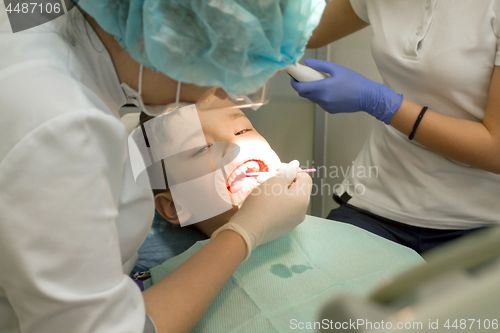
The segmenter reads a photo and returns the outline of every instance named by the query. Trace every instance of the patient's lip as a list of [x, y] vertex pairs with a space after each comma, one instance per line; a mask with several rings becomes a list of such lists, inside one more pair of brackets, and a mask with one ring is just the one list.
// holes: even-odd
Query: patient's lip
[[[257, 172], [268, 171], [269, 169], [267, 165], [264, 161], [256, 159], [252, 159], [246, 161], [235, 168], [228, 177], [226, 184], [229, 192], [234, 193], [240, 192], [241, 191], [246, 192], [250, 192], [254, 188], [259, 185], [254, 177], [248, 177], [249, 179], [247, 181], [246, 172]], [[232, 190], [236, 190], [235, 192]]]

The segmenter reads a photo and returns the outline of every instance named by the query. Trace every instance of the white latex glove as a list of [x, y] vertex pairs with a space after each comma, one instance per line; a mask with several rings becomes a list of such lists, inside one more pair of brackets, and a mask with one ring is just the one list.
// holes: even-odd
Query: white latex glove
[[232, 217], [230, 221], [215, 231], [210, 238], [214, 239], [223, 230], [233, 230], [243, 237], [247, 245], [247, 253], [245, 260], [250, 256], [252, 250], [259, 246], [282, 236], [291, 231], [305, 219], [306, 211], [309, 203], [312, 184], [311, 177], [305, 173], [299, 173], [299, 161], [293, 161], [288, 164], [283, 164], [276, 176], [268, 179], [252, 191], [236, 214]]

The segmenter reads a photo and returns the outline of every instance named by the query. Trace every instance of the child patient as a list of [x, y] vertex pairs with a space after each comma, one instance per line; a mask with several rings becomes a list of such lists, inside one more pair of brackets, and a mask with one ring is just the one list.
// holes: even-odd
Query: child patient
[[[188, 149], [178, 149], [180, 153], [174, 154], [162, 161], [164, 171], [160, 181], [166, 183], [165, 189], [153, 189], [156, 212], [152, 227], [148, 236], [139, 250], [139, 260], [132, 274], [139, 271], [145, 271], [186, 250], [197, 241], [205, 239], [234, 215], [238, 208], [253, 189], [266, 179], [266, 173], [258, 177], [245, 176], [245, 172], [274, 172], [279, 168], [280, 160], [268, 143], [254, 128], [249, 120], [241, 110], [236, 108], [224, 108], [190, 112], [196, 114], [203, 133], [199, 133], [204, 145], [190, 144]], [[165, 142], [162, 146], [183, 145], [187, 141], [195, 141], [192, 135], [187, 135], [188, 129], [183, 129], [183, 124], [192, 123], [196, 125], [197, 119], [188, 119], [189, 115], [183, 114], [180, 108], [181, 113], [168, 115], [168, 121], [160, 122], [160, 117], [154, 118], [141, 112], [140, 125], [150, 144], [154, 141]], [[199, 196], [190, 200], [197, 211], [219, 206], [228, 207], [216, 216], [191, 218], [195, 214], [194, 209], [184, 207], [190, 203], [173, 191], [176, 187], [192, 183], [199, 187], [192, 196]], [[194, 183], [198, 179], [208, 178], [215, 180], [215, 187], [212, 181]], [[186, 224], [186, 220], [192, 224], [181, 228], [180, 224]], [[213, 172], [215, 177], [206, 176]], [[150, 125], [158, 120], [158, 124]]]

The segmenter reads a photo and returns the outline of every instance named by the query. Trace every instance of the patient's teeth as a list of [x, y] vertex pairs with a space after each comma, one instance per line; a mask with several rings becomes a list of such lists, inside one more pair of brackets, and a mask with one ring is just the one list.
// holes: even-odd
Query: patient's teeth
[[[226, 186], [231, 187], [233, 182], [239, 177], [243, 174], [250, 172], [260, 172], [260, 164], [262, 161], [258, 162], [253, 160], [251, 160], [244, 163], [233, 170], [230, 174], [227, 180]], [[246, 196], [248, 194], [242, 194], [251, 191], [260, 184], [254, 177], [248, 177], [253, 180], [247, 180], [247, 186], [239, 192], [242, 196]], [[266, 167], [267, 165], [264, 163]]]

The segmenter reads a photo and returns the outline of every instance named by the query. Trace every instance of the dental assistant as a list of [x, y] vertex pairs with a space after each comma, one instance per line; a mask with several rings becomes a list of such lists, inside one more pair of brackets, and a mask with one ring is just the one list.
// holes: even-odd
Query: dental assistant
[[[370, 25], [373, 30], [372, 53], [385, 85], [374, 82], [347, 68], [326, 61], [308, 60], [306, 64], [317, 70], [329, 73], [331, 77], [316, 82], [300, 83], [292, 80], [293, 87], [303, 96], [318, 104], [330, 114], [366, 111], [379, 120], [374, 126], [363, 148], [354, 162], [353, 169], [378, 167], [378, 177], [348, 176], [334, 197], [341, 207], [331, 211], [328, 218], [350, 223], [412, 248], [421, 253], [480, 228], [500, 224], [500, 1], [493, 0], [475, 1], [408, 0], [400, 1], [333, 0], [327, 5], [320, 24], [309, 41], [308, 47], [321, 47]], [[367, 190], [363, 193], [352, 192], [352, 188], [359, 185]], [[348, 181], [351, 191], [346, 191]]]
[[[251, 196], [217, 236], [188, 261], [159, 283], [143, 293], [128, 275], [137, 261], [137, 251], [150, 229], [154, 211], [152, 192], [135, 184], [128, 155], [126, 130], [118, 118], [118, 109], [133, 97], [144, 105], [168, 105], [178, 99], [183, 102], [194, 103], [209, 90], [223, 86], [227, 92], [242, 93], [258, 90], [275, 73], [300, 57], [310, 34], [319, 21], [324, 6], [320, 0], [305, 1], [288, 5], [279, 1], [257, 1], [242, 5], [234, 1], [224, 1], [226, 7], [218, 8], [219, 1], [197, 1], [194, 7], [174, 1], [121, 1], [83, 0], [70, 12], [50, 22], [20, 33], [13, 34], [4, 13], [0, 13], [0, 273], [0, 332], [190, 332], [234, 271], [253, 249], [290, 231], [305, 218], [312, 181], [306, 174], [298, 174], [298, 162], [282, 168], [280, 175], [266, 181], [277, 186], [303, 190]], [[261, 48], [264, 35], [271, 39], [265, 43], [273, 49]], [[302, 22], [300, 32], [293, 26], [289, 22]], [[274, 30], [262, 25], [267, 23], [277, 25]], [[282, 27], [290, 37], [282, 40]], [[181, 94], [177, 95], [178, 82], [182, 82]], [[209, 51], [220, 53], [208, 57]], [[145, 70], [139, 76], [141, 64]], [[127, 96], [133, 90], [136, 96]]]

